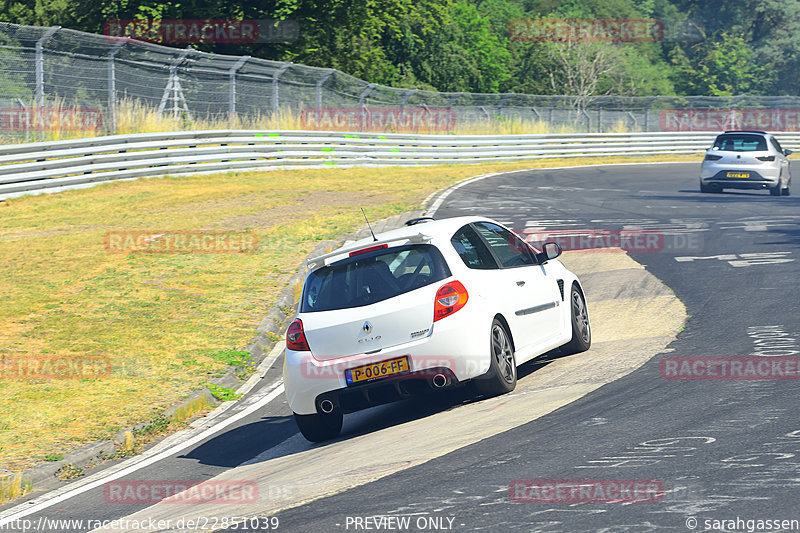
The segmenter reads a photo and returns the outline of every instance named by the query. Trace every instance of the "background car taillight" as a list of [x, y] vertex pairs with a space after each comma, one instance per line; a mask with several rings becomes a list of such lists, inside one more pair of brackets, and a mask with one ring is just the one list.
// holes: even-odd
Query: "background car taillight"
[[706, 154], [704, 160], [709, 161], [716, 161], [722, 158], [722, 156], [710, 154]]
[[439, 320], [454, 313], [463, 307], [467, 303], [469, 296], [466, 289], [460, 281], [452, 281], [439, 288], [437, 292], [434, 307], [434, 322]]
[[287, 330], [286, 337], [286, 347], [294, 351], [311, 351], [305, 337], [302, 322], [300, 319], [295, 319], [291, 324]]
[[773, 155], [769, 155], [771, 156], [757, 156], [756, 159], [758, 159], [760, 161], [773, 161], [775, 160], [775, 156]]

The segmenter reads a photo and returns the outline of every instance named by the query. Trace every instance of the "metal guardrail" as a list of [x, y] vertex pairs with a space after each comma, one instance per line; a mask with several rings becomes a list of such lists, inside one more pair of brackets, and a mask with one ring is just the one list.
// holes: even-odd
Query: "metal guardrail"
[[[133, 134], [48, 142], [0, 146], [0, 199], [32, 194], [87, 187], [102, 182], [142, 177], [179, 176], [230, 171], [428, 165], [618, 155], [690, 154], [706, 150], [716, 135], [711, 133], [531, 134], [521, 135], [435, 135], [323, 132], [298, 131], [219, 130], [211, 131]], [[800, 134], [786, 134], [779, 138], [788, 148], [800, 148]]]

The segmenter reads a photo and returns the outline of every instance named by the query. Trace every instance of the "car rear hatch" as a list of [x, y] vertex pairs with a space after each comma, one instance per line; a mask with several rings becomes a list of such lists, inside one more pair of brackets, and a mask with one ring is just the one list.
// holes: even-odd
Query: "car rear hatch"
[[306, 279], [300, 310], [304, 331], [310, 350], [316, 359], [321, 360], [366, 353], [374, 353], [427, 336], [432, 332], [435, 295], [441, 281], [449, 277], [450, 272], [442, 255], [435, 246], [427, 244], [415, 244], [381, 249], [363, 254], [358, 254], [311, 272]]
[[733, 169], [738, 168], [743, 168], [775, 161], [775, 155], [770, 153], [766, 140], [763, 136], [744, 133], [731, 133], [718, 136], [713, 147], [706, 152], [706, 161], [711, 161], [715, 165], [722, 166]]

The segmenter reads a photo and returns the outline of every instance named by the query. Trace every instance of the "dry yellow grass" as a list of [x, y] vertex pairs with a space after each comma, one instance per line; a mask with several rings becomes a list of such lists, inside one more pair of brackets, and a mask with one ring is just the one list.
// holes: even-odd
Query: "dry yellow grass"
[[30, 491], [32, 487], [28, 484], [24, 483], [21, 474], [13, 474], [15, 475], [0, 476], [0, 504], [16, 499]]
[[[232, 119], [224, 116], [209, 117], [193, 114], [188, 117], [179, 116], [176, 120], [169, 112], [159, 115], [156, 108], [139, 100], [123, 99], [117, 103], [116, 133], [121, 134], [165, 132], [172, 131], [242, 129], [277, 130], [300, 130], [305, 128], [300, 115], [284, 108], [277, 115], [269, 112], [243, 118], [238, 116]], [[583, 123], [571, 125], [563, 124], [554, 128], [544, 121], [524, 119], [510, 119], [495, 117], [479, 123], [467, 124], [458, 124], [451, 132], [421, 131], [417, 133], [439, 133], [485, 135], [533, 134], [552, 133], [575, 133], [584, 131]], [[20, 142], [49, 141], [91, 137], [102, 134], [108, 134], [107, 130], [99, 131], [92, 129], [83, 130], [60, 127], [53, 127], [38, 131], [31, 131], [25, 137], [0, 133], [0, 145]], [[610, 132], [621, 133], [632, 131], [627, 121], [620, 120], [611, 126]], [[60, 101], [47, 107], [63, 108], [74, 107]], [[400, 128], [393, 132], [413, 132], [414, 130]], [[29, 107], [35, 107], [30, 102]]]
[[[645, 158], [591, 158], [478, 165], [461, 165], [415, 168], [280, 171], [139, 180], [104, 184], [90, 189], [9, 200], [0, 204], [0, 316], [0, 356], [21, 358], [102, 356], [110, 359], [113, 371], [107, 378], [78, 380], [0, 380], [4, 393], [0, 398], [0, 469], [16, 472], [33, 465], [47, 453], [65, 453], [88, 442], [108, 438], [121, 429], [152, 418], [223, 371], [227, 365], [214, 356], [215, 351], [244, 347], [253, 337], [258, 323], [305, 256], [322, 240], [331, 239], [362, 226], [361, 206], [372, 221], [413, 209], [431, 193], [464, 178], [490, 172], [561, 165], [649, 160]], [[111, 230], [250, 230], [258, 236], [259, 251], [245, 254], [108, 254], [104, 247], [104, 235]]]

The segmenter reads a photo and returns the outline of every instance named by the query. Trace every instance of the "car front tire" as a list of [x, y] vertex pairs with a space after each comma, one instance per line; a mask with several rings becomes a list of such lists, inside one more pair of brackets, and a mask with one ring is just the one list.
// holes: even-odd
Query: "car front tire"
[[490, 333], [490, 367], [485, 378], [480, 378], [476, 380], [477, 391], [481, 394], [487, 396], [496, 396], [513, 391], [517, 382], [517, 370], [512, 340], [506, 328], [502, 322], [495, 318], [492, 323]]
[[294, 417], [298, 427], [305, 438], [312, 442], [320, 442], [332, 439], [338, 436], [341, 431], [343, 423], [343, 416], [341, 411], [337, 410], [329, 414], [321, 414], [301, 415], [294, 413]]
[[561, 348], [569, 353], [578, 353], [586, 351], [591, 347], [591, 329], [587, 306], [584, 296], [577, 286], [573, 285], [571, 290], [570, 301], [570, 310], [572, 330], [572, 339]]

